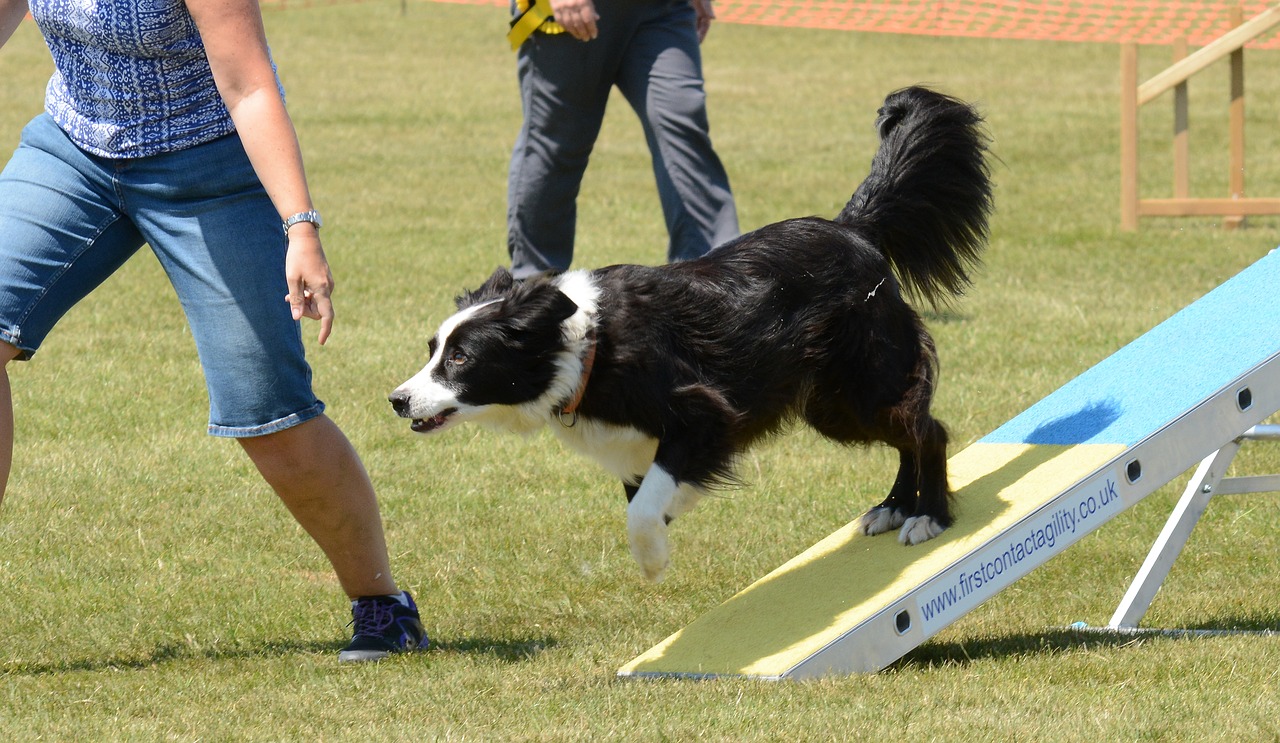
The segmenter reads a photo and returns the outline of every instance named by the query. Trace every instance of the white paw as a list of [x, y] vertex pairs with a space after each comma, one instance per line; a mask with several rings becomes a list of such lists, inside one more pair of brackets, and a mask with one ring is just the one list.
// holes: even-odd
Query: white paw
[[916, 545], [938, 536], [946, 529], [930, 516], [914, 516], [906, 519], [899, 534], [899, 542], [905, 545]]
[[631, 552], [645, 577], [652, 582], [660, 582], [669, 563], [669, 547], [667, 537], [667, 527], [662, 518], [644, 518], [628, 513], [628, 532]]
[[887, 532], [901, 526], [904, 522], [904, 516], [901, 511], [887, 506], [876, 506], [860, 517], [858, 526], [858, 530], [865, 535], [871, 536]]

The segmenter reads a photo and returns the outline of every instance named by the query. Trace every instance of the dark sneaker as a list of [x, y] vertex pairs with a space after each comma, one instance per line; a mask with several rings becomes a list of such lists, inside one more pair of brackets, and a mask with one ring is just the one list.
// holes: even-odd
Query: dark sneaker
[[391, 654], [425, 649], [428, 644], [428, 637], [421, 623], [416, 605], [408, 592], [403, 592], [403, 601], [396, 596], [384, 596], [362, 597], [353, 602], [352, 609], [354, 630], [352, 639], [348, 646], [339, 652], [339, 662], [377, 661]]

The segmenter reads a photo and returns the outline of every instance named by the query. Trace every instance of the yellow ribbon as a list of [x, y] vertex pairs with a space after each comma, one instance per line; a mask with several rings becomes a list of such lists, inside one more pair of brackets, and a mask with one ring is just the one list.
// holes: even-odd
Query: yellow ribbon
[[511, 22], [511, 27], [507, 35], [513, 51], [517, 50], [524, 41], [535, 31], [539, 31], [552, 34], [561, 33], [565, 30], [553, 20], [549, 5], [549, 0], [545, 0], [541, 3], [536, 0], [517, 0], [517, 9], [519, 13]]

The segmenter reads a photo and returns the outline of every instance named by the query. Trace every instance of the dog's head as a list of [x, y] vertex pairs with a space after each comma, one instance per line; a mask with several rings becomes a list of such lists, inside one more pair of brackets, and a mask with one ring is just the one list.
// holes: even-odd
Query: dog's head
[[534, 410], [548, 409], [573, 391], [572, 361], [576, 358], [571, 335], [566, 333], [566, 322], [579, 313], [579, 305], [563, 292], [555, 279], [541, 277], [517, 283], [506, 269], [499, 268], [482, 286], [455, 299], [459, 311], [444, 321], [428, 345], [429, 360], [421, 371], [392, 392], [389, 398], [398, 416], [412, 419], [411, 429], [422, 434], [436, 432], [470, 420], [508, 428], [525, 429]]

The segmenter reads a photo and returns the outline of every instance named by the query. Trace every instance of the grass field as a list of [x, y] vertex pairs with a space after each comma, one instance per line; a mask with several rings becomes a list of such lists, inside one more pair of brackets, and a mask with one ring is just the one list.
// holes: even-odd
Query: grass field
[[[430, 652], [357, 669], [336, 664], [350, 615], [322, 556], [287, 515], [234, 444], [205, 436], [206, 402], [200, 372], [176, 302], [156, 263], [145, 251], [66, 318], [33, 361], [12, 368], [18, 432], [14, 471], [0, 518], [0, 729], [8, 740], [877, 740], [1280, 740], [1280, 639], [1251, 636], [1112, 639], [1063, 631], [1073, 621], [1105, 624], [1184, 483], [1170, 484], [881, 673], [812, 683], [617, 681], [616, 668], [860, 513], [887, 489], [895, 460], [881, 449], [845, 450], [798, 431], [759, 448], [743, 464], [748, 487], [705, 502], [673, 529], [674, 563], [664, 584], [645, 584], [626, 551], [622, 489], [544, 434], [523, 440], [465, 428], [425, 440], [392, 415], [384, 395], [422, 364], [427, 332], [451, 309], [452, 297], [504, 262], [505, 165], [520, 117], [502, 9], [423, 3], [369, 3], [267, 13], [268, 31], [304, 147], [337, 285], [338, 324], [329, 345], [310, 348], [319, 393], [364, 456], [379, 493], [398, 579], [418, 597], [434, 644]], [[979, 104], [994, 136], [998, 208], [985, 270], [956, 312], [928, 316], [943, 362], [938, 410], [960, 450], [1280, 244], [1280, 218], [1253, 219], [1245, 230], [1225, 231], [1212, 219], [1146, 221], [1137, 234], [1118, 231], [1118, 50], [1111, 46], [925, 38], [718, 25], [704, 46], [714, 140], [729, 169], [745, 230], [785, 217], [836, 212], [864, 174], [875, 146], [872, 118], [887, 91], [921, 81]], [[1280, 628], [1280, 500], [1255, 494], [1212, 504], [1146, 619], [1152, 627]], [[663, 260], [665, 237], [640, 128], [619, 98], [611, 110], [580, 200], [578, 266]], [[1280, 195], [1280, 54], [1247, 54], [1249, 194]], [[50, 64], [33, 26], [26, 23], [0, 55], [0, 151], [11, 151], [23, 123], [39, 111]], [[1201, 196], [1226, 194], [1226, 67], [1219, 64], [1192, 81], [1193, 191]], [[1170, 109], [1164, 102], [1143, 109], [1143, 195], [1168, 195]], [[1280, 452], [1261, 444], [1243, 449], [1236, 468], [1252, 475], [1280, 471]], [[1143, 79], [1159, 71], [1168, 50], [1143, 53]]]

